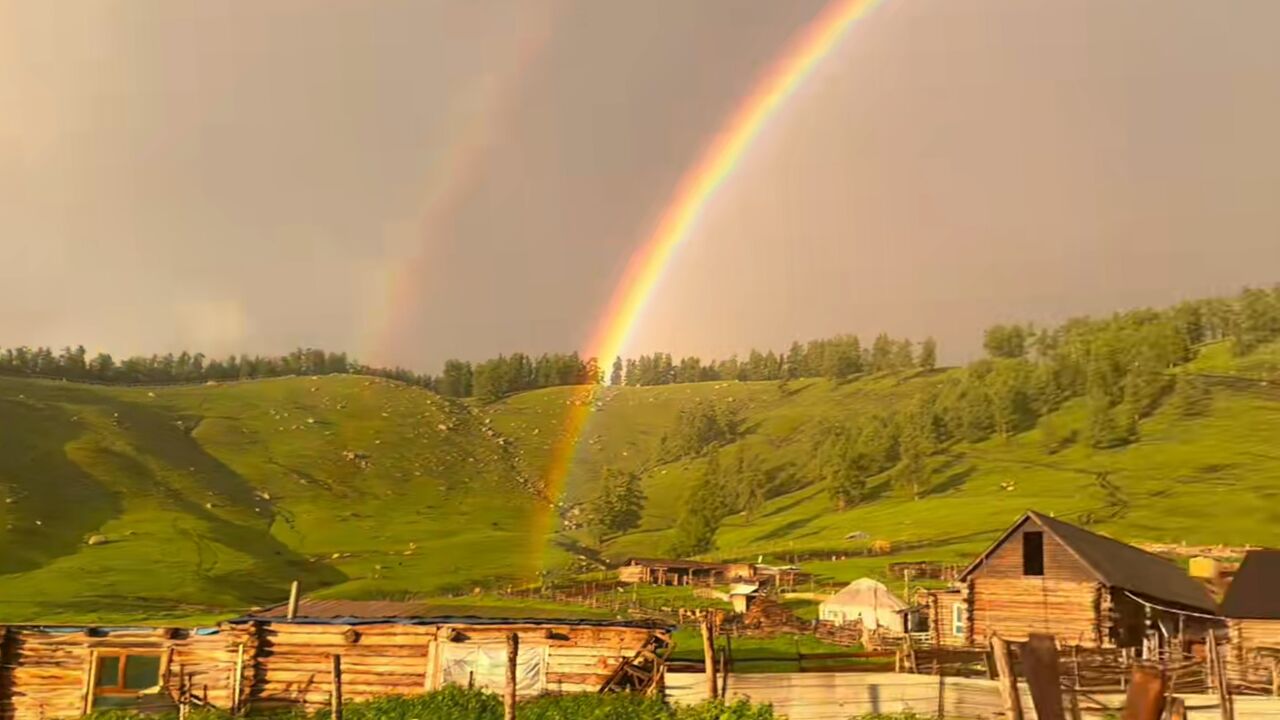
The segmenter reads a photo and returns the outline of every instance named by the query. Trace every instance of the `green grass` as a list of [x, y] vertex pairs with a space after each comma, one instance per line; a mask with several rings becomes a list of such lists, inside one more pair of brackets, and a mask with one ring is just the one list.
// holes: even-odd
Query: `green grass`
[[[444, 608], [499, 614], [572, 612], [549, 603], [501, 601], [493, 591], [536, 581], [539, 566], [567, 575], [576, 552], [595, 543], [582, 530], [538, 533], [549, 512], [536, 492], [571, 405], [587, 396], [578, 388], [554, 388], [524, 393], [490, 405], [454, 402], [397, 383], [355, 376], [327, 376], [174, 388], [115, 388], [0, 377], [0, 622], [205, 621], [285, 598], [289, 580], [300, 579], [309, 593], [326, 597], [435, 599]], [[1261, 380], [1280, 356], [1280, 343], [1236, 359], [1221, 344], [1206, 346], [1185, 371], [1211, 376], [1236, 374], [1247, 381], [1205, 379], [1213, 394], [1208, 414], [1189, 419], [1164, 408], [1142, 423], [1139, 443], [1104, 452], [1077, 445], [1050, 455], [1038, 431], [975, 445], [957, 445], [930, 461], [931, 493], [914, 501], [876, 483], [868, 503], [837, 513], [821, 488], [801, 474], [797, 490], [772, 498], [750, 523], [740, 515], [725, 520], [710, 557], [783, 561], [797, 557], [828, 586], [869, 575], [883, 578], [890, 561], [927, 560], [964, 564], [1028, 507], [1055, 514], [1130, 541], [1280, 545], [1280, 391]], [[721, 466], [731, 467], [738, 451], [758, 459], [768, 475], [803, 468], [820, 425], [908, 403], [946, 373], [866, 377], [840, 385], [821, 380], [600, 389], [564, 486], [566, 503], [592, 498], [602, 467], [614, 464], [641, 472], [648, 500], [640, 530], [610, 540], [600, 551], [609, 559], [662, 554], [703, 459], [657, 463], [657, 445], [682, 408], [702, 399], [734, 404], [746, 419], [746, 436], [721, 452]], [[1059, 428], [1083, 427], [1083, 408], [1076, 401], [1051, 418]], [[873, 539], [892, 544], [888, 557], [865, 554]], [[109, 542], [90, 546], [85, 540], [100, 533]]]

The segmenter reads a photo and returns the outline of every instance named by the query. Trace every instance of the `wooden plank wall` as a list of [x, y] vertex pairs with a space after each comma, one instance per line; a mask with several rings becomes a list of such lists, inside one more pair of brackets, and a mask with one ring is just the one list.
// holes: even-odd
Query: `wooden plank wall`
[[232, 679], [240, 644], [252, 645], [252, 638], [246, 628], [229, 627], [212, 635], [181, 634], [173, 637], [164, 629], [117, 631], [94, 636], [83, 632], [53, 632], [24, 628], [9, 628], [10, 715], [13, 719], [47, 717], [79, 717], [84, 702], [91, 650], [134, 652], [160, 655], [162, 667], [167, 667], [168, 687], [176, 689], [180, 681], [179, 668], [200, 695], [207, 695], [210, 702], [221, 707], [230, 706]]

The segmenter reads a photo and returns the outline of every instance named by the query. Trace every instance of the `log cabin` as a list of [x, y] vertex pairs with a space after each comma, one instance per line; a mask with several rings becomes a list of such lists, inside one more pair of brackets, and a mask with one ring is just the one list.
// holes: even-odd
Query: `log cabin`
[[170, 708], [185, 693], [199, 703], [227, 710], [260, 710], [283, 707], [315, 709], [331, 703], [336, 664], [343, 701], [351, 702], [385, 695], [422, 693], [451, 683], [500, 690], [505, 686], [508, 635], [519, 637], [517, 694], [650, 689], [661, 682], [672, 629], [650, 622], [540, 618], [488, 618], [440, 615], [423, 603], [303, 600], [291, 619], [285, 606], [271, 607], [201, 630], [158, 628], [86, 628], [15, 626], [0, 629], [0, 720], [78, 717], [98, 707], [129, 707], [159, 710]]
[[1234, 683], [1256, 690], [1260, 689], [1280, 693], [1280, 550], [1254, 550], [1247, 553], [1227, 590], [1222, 607], [1222, 613], [1227, 620], [1230, 642], [1228, 665]]
[[957, 587], [933, 594], [931, 613], [934, 637], [938, 645], [984, 645], [993, 634], [1011, 640], [1024, 640], [1032, 633], [1052, 634], [1064, 645], [1097, 648], [1133, 648], [1140, 656], [1203, 636], [1211, 628], [1220, 626], [1216, 604], [1206, 588], [1169, 560], [1031, 510], [1020, 518], [958, 576]]

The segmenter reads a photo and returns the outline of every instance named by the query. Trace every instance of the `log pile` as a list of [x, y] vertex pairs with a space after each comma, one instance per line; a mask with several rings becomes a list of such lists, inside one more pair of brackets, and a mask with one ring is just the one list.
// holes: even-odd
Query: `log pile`
[[819, 639], [832, 644], [847, 646], [861, 646], [865, 637], [860, 619], [854, 621], [842, 624], [838, 624], [828, 621], [818, 621], [814, 627], [814, 635]]
[[744, 635], [757, 636], [768, 636], [785, 633], [806, 632], [809, 628], [808, 624], [798, 619], [792, 612], [779, 602], [769, 597], [761, 597], [756, 599], [748, 610], [737, 623], [739, 632]]

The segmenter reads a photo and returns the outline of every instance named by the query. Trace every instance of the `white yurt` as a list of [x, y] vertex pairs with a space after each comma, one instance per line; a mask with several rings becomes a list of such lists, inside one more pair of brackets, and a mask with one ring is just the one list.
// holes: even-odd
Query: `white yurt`
[[871, 629], [884, 628], [900, 631], [903, 623], [900, 612], [907, 609], [907, 605], [891, 593], [884, 584], [869, 578], [862, 578], [854, 581], [824, 602], [819, 606], [819, 616], [821, 620], [841, 624], [849, 623], [861, 618], [864, 627]]

